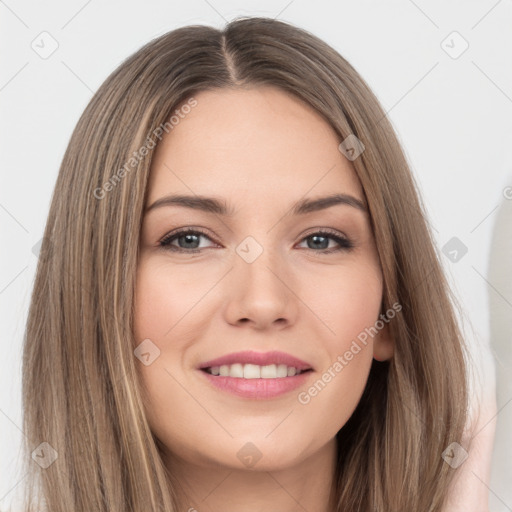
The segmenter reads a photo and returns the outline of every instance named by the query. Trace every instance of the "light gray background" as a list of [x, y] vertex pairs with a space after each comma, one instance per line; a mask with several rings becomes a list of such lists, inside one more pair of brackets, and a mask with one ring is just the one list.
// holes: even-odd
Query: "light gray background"
[[[512, 384], [509, 376], [512, 369], [512, 165], [512, 6], [510, 1], [415, 1], [410, 0], [341, 2], [295, 0], [263, 1], [193, 0], [188, 2], [150, 1], [49, 0], [44, 2], [0, 0], [0, 38], [1, 42], [0, 87], [1, 170], [0, 207], [1, 236], [0, 313], [3, 327], [0, 363], [0, 510], [7, 510], [14, 500], [24, 476], [18, 468], [19, 448], [23, 434], [21, 430], [21, 344], [37, 259], [32, 249], [41, 238], [60, 161], [79, 116], [97, 88], [121, 61], [149, 40], [175, 28], [198, 23], [222, 27], [226, 21], [240, 14], [272, 16], [301, 26], [328, 42], [354, 65], [377, 95], [398, 133], [423, 194], [440, 252], [454, 236], [468, 249], [464, 256], [458, 247], [456, 261], [449, 245], [442, 259], [451, 282], [466, 311], [466, 324], [475, 330], [469, 337], [484, 385], [474, 393], [492, 395], [496, 370], [498, 398], [497, 430], [490, 491], [490, 511], [512, 511]], [[56, 52], [45, 58], [52, 44], [59, 44]], [[470, 46], [459, 56], [465, 42]], [[496, 361], [490, 357], [489, 345]]]

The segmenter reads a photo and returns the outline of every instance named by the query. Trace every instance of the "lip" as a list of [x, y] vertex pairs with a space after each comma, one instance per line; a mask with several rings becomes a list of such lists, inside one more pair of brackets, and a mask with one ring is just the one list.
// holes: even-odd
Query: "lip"
[[[239, 397], [264, 400], [277, 397], [290, 392], [304, 384], [313, 371], [312, 365], [303, 360], [281, 351], [260, 352], [252, 351], [242, 351], [229, 354], [201, 363], [197, 368], [207, 381], [217, 389], [233, 394]], [[265, 379], [261, 378], [251, 379], [217, 376], [207, 373], [205, 369], [214, 366], [230, 365], [235, 363], [246, 364], [253, 364], [261, 366], [276, 364], [283, 364], [294, 367], [304, 372], [294, 376]]]
[[[297, 368], [299, 370], [313, 370], [312, 366], [308, 363], [296, 357], [281, 351], [260, 352], [252, 351], [240, 351], [222, 356], [218, 358], [204, 362], [199, 365], [198, 369], [204, 369], [214, 366], [229, 365], [237, 363], [246, 364], [253, 364], [261, 366], [276, 364], [276, 365], [283, 364]], [[290, 377], [284, 377], [287, 379]]]
[[274, 398], [288, 393], [305, 384], [307, 380], [313, 372], [309, 371], [290, 377], [286, 377], [271, 379], [248, 379], [219, 376], [215, 376], [199, 369], [199, 373], [203, 375], [211, 385], [218, 389], [243, 398], [262, 400]]

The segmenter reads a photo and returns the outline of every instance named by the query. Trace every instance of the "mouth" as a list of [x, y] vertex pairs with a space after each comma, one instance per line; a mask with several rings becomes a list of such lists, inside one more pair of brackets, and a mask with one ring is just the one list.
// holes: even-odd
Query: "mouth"
[[305, 384], [314, 370], [310, 364], [291, 355], [278, 351], [263, 353], [251, 351], [230, 354], [201, 364], [198, 368], [205, 377], [208, 383], [218, 390], [230, 393], [240, 397], [252, 399], [268, 399], [277, 397], [290, 392], [300, 386]]

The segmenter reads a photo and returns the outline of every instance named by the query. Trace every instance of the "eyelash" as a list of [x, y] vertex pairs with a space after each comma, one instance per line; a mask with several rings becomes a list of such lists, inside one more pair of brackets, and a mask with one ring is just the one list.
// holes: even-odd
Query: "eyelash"
[[[190, 234], [195, 235], [200, 235], [205, 237], [212, 241], [209, 235], [199, 229], [185, 229], [167, 235], [159, 242], [159, 246], [169, 251], [184, 253], [196, 253], [200, 252], [205, 248], [186, 249], [170, 245], [172, 241], [182, 236]], [[325, 229], [310, 234], [303, 238], [301, 242], [314, 236], [320, 236], [332, 239], [337, 242], [340, 246], [339, 248], [318, 250], [312, 249], [307, 249], [311, 251], [322, 254], [328, 254], [343, 251], [351, 251], [354, 247], [353, 243], [348, 239], [338, 234], [337, 232]]]

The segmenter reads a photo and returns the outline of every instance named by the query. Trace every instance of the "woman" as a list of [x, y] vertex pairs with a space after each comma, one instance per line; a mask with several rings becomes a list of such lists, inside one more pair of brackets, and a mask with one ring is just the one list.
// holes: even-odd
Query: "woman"
[[447, 287], [410, 170], [390, 123], [372, 92], [350, 64], [317, 37], [285, 23], [262, 17], [233, 20], [223, 31], [203, 26], [182, 27], [151, 42], [123, 63], [98, 90], [79, 121], [63, 160], [50, 210], [29, 313], [24, 351], [24, 409], [29, 452], [44, 441], [41, 463], [30, 482], [40, 483], [39, 497], [51, 511], [233, 510], [398, 511], [446, 511], [455, 479], [470, 452], [467, 375], [464, 347]]

